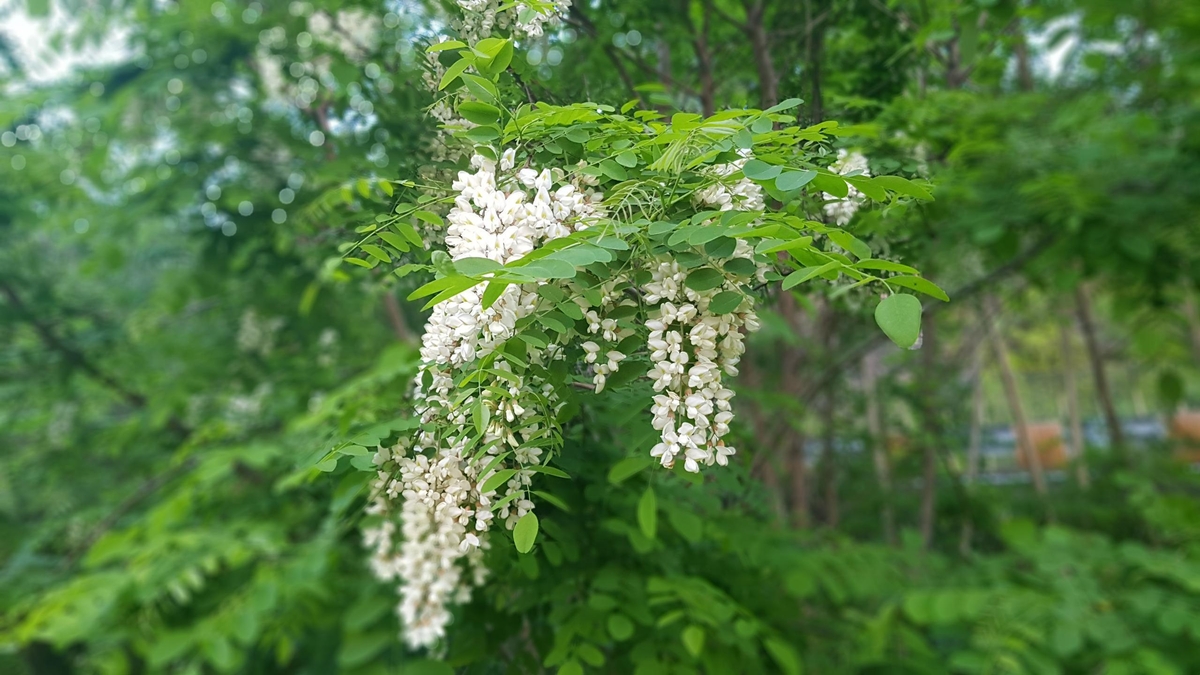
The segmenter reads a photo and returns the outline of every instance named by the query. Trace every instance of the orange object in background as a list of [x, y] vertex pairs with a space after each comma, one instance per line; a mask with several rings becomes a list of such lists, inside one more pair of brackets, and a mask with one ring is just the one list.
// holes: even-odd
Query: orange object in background
[[1200, 411], [1180, 410], [1171, 417], [1169, 427], [1169, 436], [1174, 447], [1174, 456], [1179, 460], [1190, 463], [1200, 462]]
[[[1040, 460], [1042, 470], [1051, 470], [1061, 468], [1066, 465], [1068, 459], [1063, 438], [1063, 428], [1060, 422], [1042, 422], [1029, 424], [1028, 429], [1030, 440]], [[1024, 453], [1020, 451], [1020, 439], [1018, 436], [1015, 452], [1018, 464], [1022, 468], [1028, 470], [1028, 464]]]

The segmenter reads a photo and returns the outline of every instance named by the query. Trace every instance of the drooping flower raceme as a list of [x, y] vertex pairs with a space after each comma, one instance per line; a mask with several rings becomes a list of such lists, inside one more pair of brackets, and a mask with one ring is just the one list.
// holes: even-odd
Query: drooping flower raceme
[[[364, 530], [365, 543], [373, 549], [372, 568], [382, 580], [400, 580], [400, 612], [407, 642], [414, 647], [430, 646], [443, 636], [451, 615], [447, 605], [467, 600], [472, 586], [483, 582], [485, 570], [478, 562], [494, 517], [511, 527], [535, 506], [528, 497], [529, 484], [550, 430], [531, 419], [537, 413], [553, 413], [557, 400], [551, 387], [516, 374], [495, 348], [514, 334], [517, 321], [538, 309], [539, 298], [536, 284], [512, 284], [485, 310], [482, 284], [436, 305], [427, 323], [421, 347], [422, 366], [415, 393], [416, 407], [422, 426], [413, 441], [381, 452], [375, 460], [379, 468], [369, 512], [379, 517], [379, 524]], [[502, 265], [520, 258], [548, 241], [588, 227], [599, 216], [600, 193], [565, 182], [560, 171], [525, 168], [514, 172], [515, 152], [509, 148], [497, 162], [477, 155], [471, 160], [476, 172], [460, 172], [453, 184], [455, 202], [447, 217], [446, 246], [452, 260], [483, 258]], [[461, 368], [492, 354], [490, 370], [508, 373], [503, 377], [493, 374], [464, 392], [454, 385]], [[494, 486], [487, 483], [502, 470], [510, 470], [508, 480]], [[481, 437], [474, 439], [469, 429], [487, 418]]]
[[[680, 456], [687, 471], [698, 472], [701, 465], [726, 465], [736, 449], [724, 442], [734, 415], [730, 404], [735, 393], [724, 384], [724, 376], [737, 376], [737, 365], [745, 349], [743, 334], [760, 328], [751, 297], [743, 296], [730, 311], [713, 312], [712, 301], [723, 292], [742, 295], [736, 282], [726, 279], [702, 291], [686, 286], [686, 272], [675, 260], [661, 260], [651, 271], [651, 280], [642, 286], [645, 302], [657, 304], [657, 317], [648, 321], [648, 347], [653, 365], [647, 376], [653, 381], [652, 425], [662, 436], [650, 453], [669, 469]], [[761, 187], [744, 178], [731, 182], [724, 179], [744, 166], [746, 159], [716, 166], [710, 171], [717, 181], [693, 196], [698, 205], [723, 210], [761, 210], [764, 204]], [[753, 261], [753, 252], [749, 245], [739, 239], [730, 257]], [[758, 266], [759, 278], [766, 272], [765, 267]]]
[[[848, 224], [865, 200], [864, 196], [854, 185], [847, 185], [848, 191], [846, 197], [840, 198], [828, 193], [823, 193], [826, 201], [823, 207], [826, 216], [840, 227]], [[836, 161], [830, 166], [830, 170], [841, 175], [856, 175], [869, 177], [870, 173], [867, 158], [861, 153], [857, 151], [850, 152], [845, 149], [839, 149]]]

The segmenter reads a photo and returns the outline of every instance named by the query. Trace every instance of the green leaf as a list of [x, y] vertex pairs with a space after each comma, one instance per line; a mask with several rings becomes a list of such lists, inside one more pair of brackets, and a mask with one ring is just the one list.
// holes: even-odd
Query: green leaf
[[877, 270], [916, 275], [919, 273], [918, 270], [909, 266], [892, 261], [876, 259], [861, 260], [853, 266], [857, 269], [864, 270]]
[[886, 335], [900, 347], [907, 349], [915, 344], [920, 334], [922, 308], [919, 300], [914, 296], [906, 294], [895, 294], [883, 299], [876, 308], [874, 315], [877, 323]]
[[751, 126], [751, 130], [756, 134], [763, 134], [772, 131], [773, 127], [773, 121], [765, 115], [755, 119]]
[[526, 470], [551, 476], [564, 479], [570, 479], [570, 475], [563, 471], [557, 468], [542, 464], [544, 465], [528, 465], [522, 468]]
[[616, 485], [620, 483], [645, 469], [653, 463], [651, 459], [644, 457], [631, 457], [622, 460], [613, 465], [608, 474], [608, 480], [611, 484]]
[[348, 257], [343, 259], [344, 261], [354, 265], [369, 269], [373, 269], [378, 265], [378, 261], [370, 261], [358, 258]]
[[461, 274], [469, 276], [478, 276], [489, 272], [493, 272], [502, 268], [501, 264], [488, 258], [476, 257], [466, 257], [453, 261], [454, 268]]
[[465, 101], [459, 104], [458, 111], [461, 116], [471, 122], [481, 125], [486, 125], [498, 122], [500, 118], [500, 110], [495, 106], [478, 101]]
[[538, 279], [567, 279], [576, 277], [576, 267], [567, 261], [546, 257], [522, 266], [510, 268]]
[[705, 633], [702, 627], [695, 625], [690, 625], [684, 629], [681, 635], [681, 639], [688, 652], [694, 657], [699, 657], [703, 651], [705, 640]]
[[529, 512], [519, 519], [513, 531], [514, 541], [517, 551], [523, 554], [531, 551], [537, 537], [539, 526], [538, 519], [535, 513]]
[[505, 44], [507, 40], [500, 38], [489, 37], [491, 38], [485, 38], [477, 42], [472, 48], [482, 56], [488, 58], [493, 58], [498, 55]]
[[818, 175], [816, 171], [807, 170], [805, 171], [788, 171], [780, 174], [775, 180], [775, 187], [781, 191], [786, 192], [798, 189], [813, 180]]
[[512, 60], [514, 52], [514, 48], [511, 40], [504, 40], [502, 44], [494, 57], [478, 64], [477, 67], [484, 76], [494, 78], [507, 69]]
[[723, 291], [715, 296], [710, 302], [708, 310], [714, 314], [719, 315], [731, 313], [741, 305], [744, 297], [739, 291]]
[[872, 252], [869, 246], [849, 233], [842, 230], [832, 230], [827, 233], [828, 237], [843, 249], [848, 251], [860, 259], [868, 259], [872, 257]]
[[749, 179], [762, 181], [774, 179], [782, 173], [782, 167], [769, 164], [757, 159], [749, 159], [743, 167], [743, 174]]
[[557, 675], [584, 675], [584, 670], [581, 664], [577, 661], [572, 659], [564, 663], [557, 671]]
[[482, 436], [490, 424], [490, 410], [485, 404], [484, 399], [479, 398], [472, 410], [472, 418], [473, 424], [477, 433]]
[[635, 626], [631, 620], [623, 614], [618, 613], [614, 613], [608, 616], [607, 625], [609, 634], [617, 641], [623, 641], [629, 639], [633, 634], [635, 630]]
[[701, 540], [703, 533], [703, 522], [701, 518], [690, 511], [679, 508], [673, 508], [668, 510], [668, 519], [674, 529], [688, 542], [695, 543]]
[[392, 227], [397, 230], [400, 234], [413, 244], [417, 249], [424, 249], [424, 242], [413, 226], [407, 223], [393, 223]]
[[481, 493], [486, 493], [497, 489], [504, 484], [518, 472], [512, 469], [504, 469], [497, 472], [487, 479], [479, 489]]
[[887, 193], [875, 180], [864, 176], [855, 176], [853, 177], [846, 177], [846, 181], [872, 200], [879, 202], [887, 200]]
[[812, 185], [821, 191], [838, 198], [845, 198], [848, 194], [848, 186], [845, 180], [840, 176], [829, 173], [819, 172], [812, 180]]
[[724, 281], [724, 276], [717, 270], [709, 267], [705, 267], [696, 270], [690, 273], [685, 281], [685, 286], [691, 290], [700, 291], [706, 291], [720, 286]]
[[418, 210], [413, 214], [419, 219], [437, 226], [438, 227], [444, 228], [445, 226], [443, 219], [437, 214], [426, 210]]
[[818, 267], [808, 267], [794, 272], [785, 277], [782, 283], [782, 290], [788, 290], [810, 279], [841, 267], [841, 263], [837, 261], [831, 261]]
[[498, 98], [498, 92], [495, 85], [490, 81], [477, 75], [468, 73], [460, 75], [469, 92], [476, 97], [484, 101], [496, 101]]
[[775, 113], [794, 108], [802, 104], [804, 100], [797, 98], [789, 98], [765, 110], [766, 113]]
[[466, 282], [473, 282], [471, 280], [459, 275], [452, 275], [436, 279], [427, 283], [411, 292], [407, 297], [409, 301], [432, 295]]
[[630, 168], [636, 167], [638, 162], [636, 154], [630, 151], [626, 151], [617, 155], [615, 159], [617, 163], [625, 167]]
[[532, 494], [536, 495], [552, 505], [569, 514], [572, 510], [566, 502], [552, 493], [541, 491], [533, 491]]
[[493, 280], [488, 282], [482, 295], [482, 308], [486, 310], [492, 307], [510, 284], [510, 282], [498, 280]]
[[923, 187], [913, 182], [898, 176], [880, 176], [872, 179], [873, 183], [881, 187], [895, 192], [922, 200], [929, 201], [934, 197]]
[[648, 487], [638, 502], [637, 511], [637, 519], [641, 532], [649, 539], [655, 539], [657, 530], [657, 503], [656, 496], [652, 487]]
[[387, 243], [402, 252], [408, 252], [411, 247], [408, 241], [407, 241], [401, 236], [391, 232], [384, 231], [376, 234]]
[[785, 675], [802, 675], [802, 663], [799, 656], [792, 647], [780, 639], [772, 637], [765, 640], [763, 646]]
[[940, 287], [924, 278], [917, 276], [895, 276], [886, 280], [889, 284], [893, 284], [923, 293], [945, 302], [949, 302], [949, 297]]
[[457, 78], [473, 63], [474, 59], [465, 57], [455, 62], [449, 66], [439, 83], [438, 90], [444, 90], [453, 80]]
[[627, 180], [628, 174], [625, 169], [615, 161], [610, 159], [606, 159], [599, 164], [599, 167], [606, 176], [614, 180], [621, 181]]
[[431, 54], [452, 49], [466, 48], [468, 46], [463, 42], [456, 40], [449, 40], [438, 43], [436, 43], [427, 48], [426, 52]]

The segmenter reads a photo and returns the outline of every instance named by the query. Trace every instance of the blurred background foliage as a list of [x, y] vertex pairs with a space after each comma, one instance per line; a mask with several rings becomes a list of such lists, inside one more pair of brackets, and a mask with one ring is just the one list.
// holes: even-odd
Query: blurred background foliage
[[[802, 98], [801, 123], [839, 120], [844, 145], [865, 151], [875, 172], [927, 177], [937, 185], [935, 203], [859, 214], [847, 228], [938, 280], [953, 302], [927, 308], [922, 348], [901, 353], [873, 329], [864, 297], [812, 289], [776, 297], [743, 365], [737, 466], [706, 474], [702, 485], [661, 471], [632, 472], [651, 444], [643, 392], [617, 389], [588, 401], [569, 427], [564, 511], [542, 510], [548, 540], [529, 556], [498, 545], [488, 558], [493, 580], [459, 614], [444, 648], [432, 655], [406, 653], [398, 640], [393, 591], [367, 573], [356, 527], [369, 474], [361, 448], [392, 438], [416, 364], [420, 311], [402, 299], [418, 281], [340, 265], [337, 246], [390, 205], [389, 181], [437, 164], [420, 53], [451, 16], [440, 2], [44, 0], [0, 4], [0, 597], [0, 671], [35, 675], [69, 673], [1200, 673], [1200, 414], [1200, 322], [1195, 301], [1200, 252], [1200, 8], [1189, 0], [587, 0], [513, 63], [513, 82], [537, 100], [602, 102], [701, 112]], [[659, 497], [651, 524], [635, 515], [648, 481]]]

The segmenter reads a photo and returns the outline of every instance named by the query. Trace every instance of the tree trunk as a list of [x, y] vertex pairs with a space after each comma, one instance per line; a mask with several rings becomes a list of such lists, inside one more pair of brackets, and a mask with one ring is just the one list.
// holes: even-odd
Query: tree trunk
[[1189, 288], [1185, 292], [1183, 311], [1187, 326], [1189, 339], [1194, 365], [1200, 366], [1200, 312], [1198, 312], [1194, 290]]
[[1080, 328], [1083, 335], [1094, 379], [1097, 394], [1105, 420], [1111, 445], [1115, 456], [1123, 462], [1126, 458], [1122, 428], [1116, 413], [1097, 337], [1087, 289], [1082, 284], [1076, 288], [1075, 295], [1076, 307]]
[[921, 395], [920, 400], [925, 429], [923, 434], [922, 485], [919, 526], [924, 548], [931, 549], [934, 540], [936, 511], [936, 482], [937, 444], [942, 441], [941, 424], [937, 398], [938, 364], [936, 324], [932, 315], [927, 317], [922, 333], [923, 346]]
[[1005, 342], [998, 326], [999, 306], [994, 296], [987, 295], [985, 301], [989, 324], [989, 334], [996, 361], [999, 368], [1008, 404], [1013, 418], [1019, 452], [1024, 459], [1032, 478], [1037, 495], [1042, 496], [1048, 493], [1039, 454], [1030, 437], [1027, 421], [1014, 374], [1012, 370]]
[[750, 40], [760, 87], [760, 106], [765, 109], [778, 103], [777, 79], [771, 53], [769, 38], [765, 26], [765, 4], [763, 0], [743, 0], [747, 17], [745, 29]]
[[[981, 457], [983, 415], [984, 411], [983, 373], [984, 351], [981, 345], [975, 347], [972, 358], [972, 396], [967, 455], [965, 483], [968, 495], [978, 476]], [[960, 541], [960, 552], [964, 557], [970, 554], [973, 535], [973, 518], [968, 514], [963, 523]]]
[[1090, 478], [1084, 456], [1085, 447], [1080, 410], [1070, 334], [1070, 324], [1066, 322], [1060, 324], [1060, 329], [1064, 374], [1064, 385], [1071, 442], [1067, 445], [1070, 459], [1074, 462], [1077, 481], [1081, 488], [1086, 489], [1090, 486]]
[[826, 526], [832, 529], [837, 529], [840, 520], [837, 481], [837, 471], [835, 451], [835, 436], [836, 426], [835, 421], [836, 399], [832, 387], [823, 396], [821, 415], [822, 431], [822, 451], [820, 473], [820, 479], [823, 496], [823, 519]]
[[815, 0], [806, 0], [805, 5], [806, 35], [806, 68], [809, 80], [808, 105], [810, 119], [809, 123], [814, 124], [823, 120], [822, 69], [826, 22], [820, 17], [815, 17], [813, 12]]
[[[713, 72], [713, 60], [709, 42], [712, 7], [712, 0], [704, 0], [702, 6], [701, 25], [697, 28], [693, 25], [693, 45], [697, 58], [698, 72], [700, 84], [700, 101], [703, 114], [707, 117], [715, 114], [715, 86]], [[687, 14], [687, 5], [682, 9]]]
[[866, 420], [874, 467], [882, 502], [880, 517], [882, 530], [887, 543], [894, 546], [897, 542], [895, 528], [894, 508], [892, 502], [892, 485], [890, 463], [888, 458], [884, 431], [883, 416], [878, 394], [879, 350], [873, 350], [864, 356], [861, 363], [863, 387], [866, 405]]
[[789, 465], [792, 521], [793, 528], [805, 529], [811, 525], [808, 480], [808, 469], [806, 463], [805, 438], [803, 434], [794, 431], [790, 436], [792, 440]]

